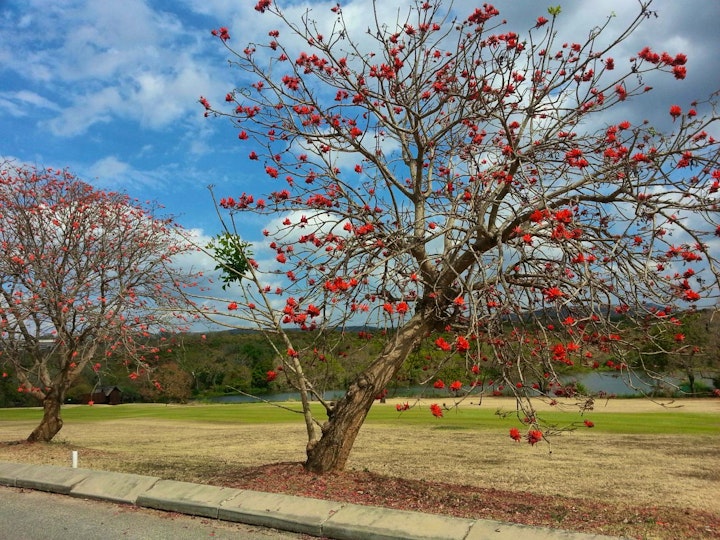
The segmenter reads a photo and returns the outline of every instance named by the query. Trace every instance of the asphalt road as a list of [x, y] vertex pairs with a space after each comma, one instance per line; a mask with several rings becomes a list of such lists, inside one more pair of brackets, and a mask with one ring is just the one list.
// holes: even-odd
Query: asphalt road
[[27, 540], [95, 540], [102, 538], [137, 540], [190, 540], [210, 538], [215, 539], [272, 540], [276, 539], [297, 540], [310, 537], [270, 529], [152, 510], [144, 509], [128, 505], [116, 504], [30, 490], [0, 486], [0, 539]]

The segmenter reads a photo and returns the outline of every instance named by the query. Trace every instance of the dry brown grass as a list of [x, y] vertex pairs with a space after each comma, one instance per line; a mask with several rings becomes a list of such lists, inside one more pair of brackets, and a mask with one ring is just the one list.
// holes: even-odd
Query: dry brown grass
[[[32, 422], [0, 422], [0, 460], [70, 466], [72, 450], [79, 450], [81, 467], [134, 473], [246, 489], [252, 489], [469, 518], [481, 518], [632, 538], [674, 539], [715, 538], [720, 536], [720, 435], [611, 435], [595, 430], [582, 430], [552, 438], [552, 445], [515, 444], [497, 430], [448, 429], [440, 420], [429, 426], [365, 424], [358, 438], [345, 474], [318, 476], [306, 472], [298, 463], [304, 460], [304, 431], [301, 424], [244, 425], [134, 419], [86, 423], [67, 423], [53, 444], [19, 444], [35, 426]], [[596, 411], [624, 413], [661, 410], [658, 405], [637, 399], [596, 404]], [[720, 400], [683, 401], [677, 412], [711, 412], [720, 415]], [[512, 410], [513, 402], [493, 398], [482, 406]], [[395, 408], [393, 401], [375, 406]], [[417, 404], [425, 409], [430, 402]]]
[[[408, 479], [471, 485], [478, 487], [615, 502], [620, 504], [662, 506], [700, 510], [720, 515], [720, 436], [670, 435], [603, 435], [600, 441], [596, 432], [583, 430], [554, 438], [552, 445], [509, 444], [506, 435], [491, 431], [449, 430], [429, 427], [365, 424], [354, 447], [348, 468]], [[70, 465], [70, 450], [79, 449], [81, 467], [141, 473], [194, 481], [222, 477], [223, 472], [273, 463], [304, 461], [304, 428], [297, 424], [243, 425], [186, 423], [154, 420], [122, 420], [65, 426], [54, 443], [42, 446], [0, 445], [0, 460]], [[0, 421], [0, 444], [24, 439], [35, 425], [29, 423]], [[633, 412], [657, 410], [658, 405], [640, 400], [607, 403], [602, 412]], [[720, 412], [720, 400], [684, 401], [680, 412]]]

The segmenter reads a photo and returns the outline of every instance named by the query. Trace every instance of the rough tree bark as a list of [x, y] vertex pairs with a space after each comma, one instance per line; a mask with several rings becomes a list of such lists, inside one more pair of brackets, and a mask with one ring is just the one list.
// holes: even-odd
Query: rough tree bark
[[329, 418], [322, 426], [322, 436], [318, 441], [309, 443], [307, 449], [306, 470], [317, 473], [325, 473], [343, 470], [357, 436], [376, 397], [395, 376], [414, 347], [432, 328], [431, 318], [428, 313], [418, 311], [397, 333], [367, 370], [363, 371], [351, 385], [344, 396], [328, 414]]
[[43, 417], [40, 423], [27, 438], [27, 442], [50, 442], [53, 438], [61, 429], [63, 425], [63, 421], [61, 415], [61, 407], [64, 400], [64, 392], [54, 387], [46, 396], [43, 400]]

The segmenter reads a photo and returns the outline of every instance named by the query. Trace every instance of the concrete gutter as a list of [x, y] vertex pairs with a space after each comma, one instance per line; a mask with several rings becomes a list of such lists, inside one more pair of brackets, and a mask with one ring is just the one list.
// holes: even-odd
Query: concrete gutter
[[512, 540], [520, 538], [530, 540], [610, 540], [614, 537], [593, 535], [486, 520], [477, 520], [351, 504], [286, 495], [166, 480], [155, 477], [44, 465], [20, 464], [0, 461], [0, 484], [12, 487], [27, 488], [78, 497], [123, 503], [149, 508], [267, 527], [333, 539], [380, 540], [400, 539], [413, 540]]

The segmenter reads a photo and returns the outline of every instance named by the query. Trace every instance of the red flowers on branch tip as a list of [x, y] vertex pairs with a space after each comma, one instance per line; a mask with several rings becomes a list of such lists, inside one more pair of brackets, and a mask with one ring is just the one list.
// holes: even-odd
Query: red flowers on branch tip
[[512, 439], [517, 442], [519, 442], [520, 441], [522, 437], [520, 432], [518, 428], [514, 427], [510, 429], [509, 434], [511, 439]]
[[220, 27], [218, 31], [214, 29], [211, 32], [212, 35], [218, 37], [223, 41], [226, 41], [230, 39], [229, 33], [227, 28], [225, 27]]
[[672, 105], [669, 110], [669, 114], [673, 117], [673, 121], [674, 120], [682, 114], [682, 110], [680, 106], [676, 105]]
[[272, 2], [271, 0], [259, 0], [257, 4], [254, 9], [259, 12], [263, 13], [271, 6]]
[[537, 443], [541, 441], [543, 437], [543, 433], [541, 431], [537, 430], [533, 430], [529, 431], [527, 436], [528, 440], [529, 443], [534, 446]]
[[461, 390], [462, 386], [462, 382], [461, 382], [457, 380], [452, 383], [451, 384], [449, 388], [452, 392], [457, 392]]
[[433, 386], [437, 389], [441, 389], [445, 388], [445, 384], [441, 379], [437, 379], [439, 380], [436, 380]]
[[559, 299], [565, 295], [558, 287], [550, 287], [552, 288], [544, 289], [543, 293], [547, 301], [554, 301]]
[[700, 299], [701, 298], [700, 294], [695, 291], [689, 289], [685, 291], [683, 296], [685, 300], [692, 302], [694, 302]]
[[594, 423], [591, 421], [587, 419], [585, 420], [584, 421], [584, 425], [589, 428], [590, 428], [594, 427]]
[[445, 339], [441, 337], [440, 337], [435, 340], [435, 345], [439, 348], [444, 351], [450, 351], [452, 347], [449, 343], [447, 343]]
[[438, 418], [443, 417], [443, 412], [441, 408], [438, 404], [435, 403], [430, 406], [430, 410], [433, 415], [434, 416]]
[[674, 66], [672, 70], [673, 74], [676, 79], [681, 80], [685, 79], [687, 74], [687, 70], [685, 66]]
[[227, 309], [231, 311], [239, 309], [238, 308], [238, 304], [235, 302], [231, 302], [227, 305]]
[[461, 352], [467, 352], [471, 346], [466, 338], [462, 336], [458, 336], [456, 340], [455, 347], [456, 351]]
[[396, 404], [396, 410], [399, 412], [407, 410], [411, 409], [410, 408], [410, 406], [408, 402], [406, 402], [402, 404], [400, 403]]
[[271, 382], [275, 380], [277, 376], [277, 372], [273, 371], [275, 370], [270, 370], [268, 371], [267, 372], [267, 376], [266, 378], [267, 382]]

